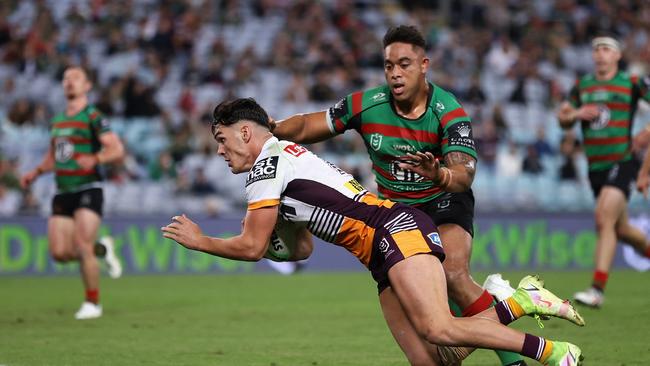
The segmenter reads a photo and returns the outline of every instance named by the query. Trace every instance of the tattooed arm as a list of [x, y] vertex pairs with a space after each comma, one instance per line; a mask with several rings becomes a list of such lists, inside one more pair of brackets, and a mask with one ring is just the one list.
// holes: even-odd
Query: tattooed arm
[[418, 152], [415, 154], [406, 154], [404, 162], [399, 164], [401, 168], [414, 172], [431, 180], [445, 191], [450, 192], [464, 192], [469, 190], [472, 184], [475, 174], [476, 160], [468, 154], [456, 151], [451, 151], [444, 156], [445, 167], [441, 167], [440, 161], [434, 157], [432, 153], [428, 152], [424, 153]]
[[476, 161], [473, 157], [466, 153], [454, 151], [455, 152], [450, 152], [444, 156], [445, 167], [439, 170], [449, 169], [450, 178], [446, 186], [442, 186], [443, 190], [450, 192], [461, 192], [468, 191], [471, 187], [475, 175]]

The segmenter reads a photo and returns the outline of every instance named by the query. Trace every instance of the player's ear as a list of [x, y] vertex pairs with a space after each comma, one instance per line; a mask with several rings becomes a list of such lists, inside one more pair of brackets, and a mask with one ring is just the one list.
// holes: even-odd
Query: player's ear
[[430, 61], [426, 54], [422, 57], [421, 70], [422, 71], [420, 72], [425, 73], [428, 71]]
[[251, 138], [252, 130], [251, 132], [251, 127], [247, 124], [242, 124], [241, 128], [240, 129], [240, 134], [242, 138], [243, 141], [247, 143]]

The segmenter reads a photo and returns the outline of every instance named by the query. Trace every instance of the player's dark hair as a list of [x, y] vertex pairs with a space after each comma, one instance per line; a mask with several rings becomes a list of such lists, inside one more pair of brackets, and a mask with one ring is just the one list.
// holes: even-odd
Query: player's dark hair
[[213, 111], [212, 133], [215, 134], [216, 128], [220, 125], [224, 125], [226, 126], [234, 124], [242, 120], [248, 120], [270, 129], [269, 122], [269, 118], [265, 110], [252, 98], [241, 98], [233, 100], [221, 102]]
[[426, 50], [426, 42], [423, 36], [420, 32], [415, 26], [403, 25], [398, 26], [389, 28], [384, 36], [383, 41], [383, 47], [385, 48], [390, 44], [398, 42], [410, 44], [421, 48]]

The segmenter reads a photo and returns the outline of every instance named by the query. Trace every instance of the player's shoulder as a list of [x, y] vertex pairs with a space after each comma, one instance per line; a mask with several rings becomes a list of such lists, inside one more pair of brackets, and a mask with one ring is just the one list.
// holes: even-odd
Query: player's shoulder
[[96, 120], [104, 117], [103, 113], [95, 106], [90, 104], [85, 108], [85, 112], [90, 120]]
[[378, 105], [387, 104], [390, 102], [390, 92], [389, 88], [387, 84], [384, 84], [359, 92], [362, 104], [362, 108], [363, 110], [371, 108]]
[[458, 113], [463, 110], [462, 106], [454, 94], [437, 85], [430, 83], [430, 86], [433, 87], [433, 91], [432, 96], [429, 103], [429, 108], [440, 118], [451, 112]]

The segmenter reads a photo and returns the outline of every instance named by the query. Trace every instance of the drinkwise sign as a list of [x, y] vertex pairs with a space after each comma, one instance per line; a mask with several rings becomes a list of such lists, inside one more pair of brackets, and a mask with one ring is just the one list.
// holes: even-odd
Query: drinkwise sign
[[[503, 214], [477, 217], [471, 262], [472, 270], [579, 270], [592, 269], [596, 238], [593, 228], [593, 218], [590, 214], [538, 215]], [[155, 273], [224, 273], [267, 272], [271, 270], [265, 260], [258, 263], [232, 261], [189, 250], [161, 236], [160, 227], [168, 223], [170, 217], [126, 218], [106, 218], [99, 234], [114, 236], [117, 253], [122, 260], [126, 274]], [[46, 219], [39, 217], [0, 218], [0, 275], [29, 275], [78, 274], [78, 264], [56, 264], [49, 255], [46, 231]], [[365, 270], [359, 262], [342, 248], [317, 240], [314, 251], [306, 267], [306, 271], [358, 271]], [[203, 218], [196, 220], [208, 235], [228, 238], [239, 233], [241, 218]], [[619, 246], [614, 265], [618, 267], [630, 267], [640, 270], [649, 270], [650, 261], [638, 257], [630, 248]], [[646, 232], [650, 231], [650, 217], [635, 217], [632, 222]], [[454, 244], [443, 242], [443, 246]]]

